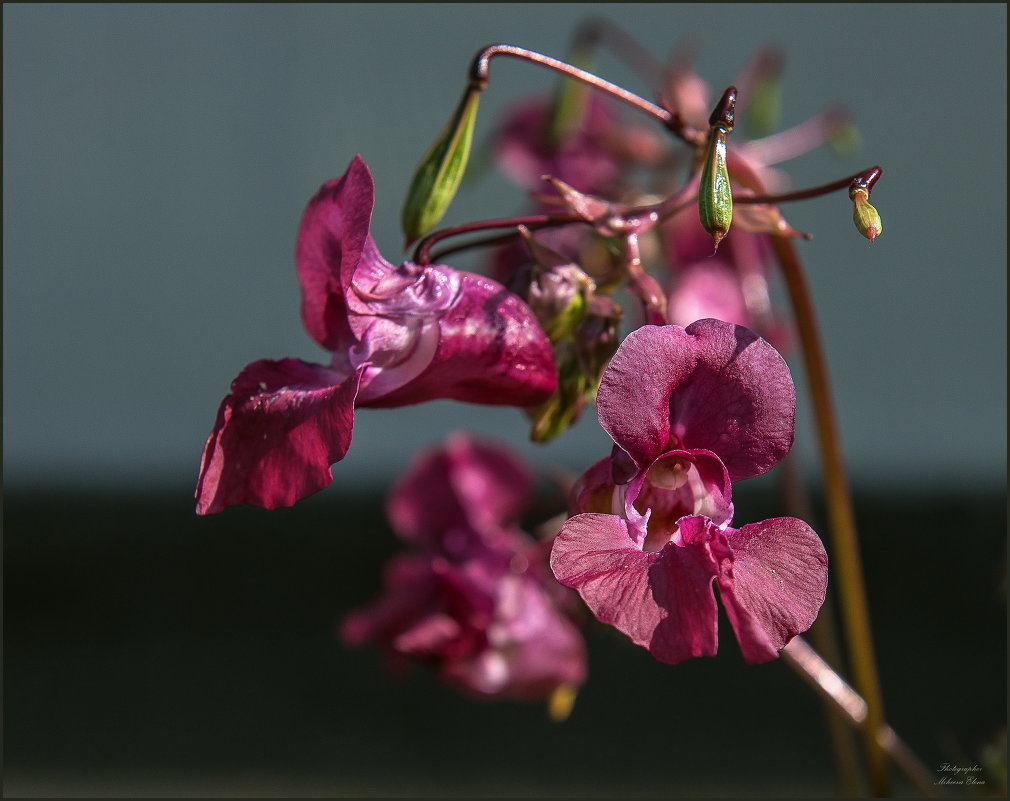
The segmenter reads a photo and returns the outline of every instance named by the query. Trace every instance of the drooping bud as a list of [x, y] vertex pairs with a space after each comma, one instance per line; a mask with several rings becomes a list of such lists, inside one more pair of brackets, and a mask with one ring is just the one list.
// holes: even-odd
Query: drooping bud
[[710, 117], [710, 132], [707, 150], [701, 174], [698, 198], [700, 220], [704, 228], [712, 235], [716, 249], [729, 230], [732, 219], [732, 196], [727, 165], [727, 138], [734, 126], [736, 93], [735, 87], [728, 87]]
[[882, 224], [878, 211], [869, 203], [867, 191], [858, 191], [851, 194], [854, 205], [854, 211], [853, 218], [856, 226], [860, 233], [872, 242], [882, 233]]
[[407, 193], [401, 216], [402, 227], [406, 237], [408, 246], [429, 231], [440, 221], [455, 195], [463, 176], [469, 156], [478, 107], [480, 89], [471, 83], [466, 89], [449, 122], [418, 165]]
[[849, 190], [849, 195], [854, 205], [853, 219], [857, 229], [861, 234], [872, 242], [882, 233], [882, 225], [879, 213], [869, 202], [869, 195], [873, 185], [882, 173], [880, 167], [875, 167], [853, 180]]

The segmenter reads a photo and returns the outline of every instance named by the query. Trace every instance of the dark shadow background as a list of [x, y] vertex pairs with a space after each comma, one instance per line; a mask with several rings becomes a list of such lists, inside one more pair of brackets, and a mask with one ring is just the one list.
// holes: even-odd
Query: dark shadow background
[[[414, 166], [456, 101], [472, 54], [482, 44], [504, 40], [563, 57], [575, 26], [589, 15], [614, 18], [658, 58], [693, 36], [701, 74], [721, 88], [763, 44], [785, 48], [783, 126], [794, 125], [838, 100], [853, 110], [865, 147], [847, 160], [821, 151], [786, 166], [797, 187], [816, 185], [879, 162], [885, 173], [873, 194], [886, 230], [872, 248], [854, 232], [844, 197], [791, 206], [790, 223], [817, 236], [801, 246], [822, 327], [855, 495], [887, 718], [930, 768], [981, 763], [991, 743], [1005, 766], [1006, 676], [1006, 81], [1006, 4], [4, 4], [4, 794], [9, 797], [602, 796], [606, 797], [827, 796], [836, 789], [819, 700], [783, 663], [743, 665], [732, 637], [723, 636], [721, 656], [668, 668], [603, 626], [589, 625], [590, 677], [568, 723], [552, 725], [540, 705], [471, 702], [417, 669], [401, 683], [391, 680], [375, 651], [346, 651], [333, 636], [337, 619], [375, 597], [382, 562], [399, 547], [382, 517], [382, 494], [410, 457], [458, 427], [509, 440], [546, 476], [557, 467], [578, 473], [609, 448], [592, 415], [547, 448], [533, 447], [518, 412], [442, 403], [358, 415], [351, 452], [329, 489], [289, 510], [234, 509], [205, 520], [193, 515], [192, 490], [201, 449], [227, 384], [243, 365], [257, 358], [322, 358], [300, 326], [292, 253], [299, 215], [311, 194], [361, 151], [377, 180], [374, 234], [382, 252], [396, 260], [398, 207]], [[481, 100], [478, 140], [509, 104], [556, 82], [528, 65], [496, 63], [492, 87]], [[454, 203], [445, 223], [510, 214], [524, 203], [518, 190], [493, 177]], [[738, 522], [783, 514], [773, 482], [760, 479], [733, 488]], [[818, 472], [801, 376], [796, 455], [807, 485], [816, 488]], [[616, 57], [603, 53], [599, 73], [644, 95], [650, 92]], [[531, 524], [554, 514], [559, 505], [545, 486]]]
[[[568, 722], [553, 725], [540, 704], [468, 701], [419, 668], [400, 682], [390, 678], [376, 652], [344, 649], [333, 634], [339, 616], [375, 597], [382, 561], [399, 546], [380, 515], [381, 497], [323, 493], [290, 510], [233, 509], [216, 517], [195, 519], [185, 490], [172, 497], [35, 493], [8, 499], [5, 511], [5, 788], [14, 795], [97, 796], [567, 796], [571, 797], [826, 796], [834, 794], [833, 766], [818, 699], [781, 661], [753, 667], [743, 662], [723, 620], [720, 656], [669, 668], [600, 624], [589, 625], [590, 677]], [[929, 767], [974, 763], [1005, 727], [1006, 685], [1004, 499], [997, 493], [856, 496], [888, 720]], [[743, 486], [736, 493], [738, 519], [757, 520], [780, 513], [776, 498]], [[987, 777], [986, 793], [1000, 795], [995, 779]], [[898, 794], [916, 795], [899, 779]], [[548, 498], [530, 519], [549, 510]]]

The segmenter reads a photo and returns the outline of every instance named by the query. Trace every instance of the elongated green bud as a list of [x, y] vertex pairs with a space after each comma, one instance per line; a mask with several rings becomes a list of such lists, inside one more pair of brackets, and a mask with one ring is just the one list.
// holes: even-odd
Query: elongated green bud
[[401, 221], [408, 246], [432, 229], [442, 218], [455, 195], [464, 174], [470, 151], [478, 106], [479, 88], [469, 84], [449, 122], [421, 161], [414, 175], [402, 210]]
[[729, 87], [713, 112], [710, 121], [711, 129], [700, 181], [698, 199], [700, 220], [704, 228], [712, 235], [716, 248], [728, 232], [732, 221], [732, 195], [726, 160], [727, 137], [733, 128], [736, 93], [735, 87]]

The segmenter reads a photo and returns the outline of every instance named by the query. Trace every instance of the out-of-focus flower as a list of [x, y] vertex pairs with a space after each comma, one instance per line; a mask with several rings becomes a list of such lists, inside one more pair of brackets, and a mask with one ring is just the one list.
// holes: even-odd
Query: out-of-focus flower
[[298, 359], [264, 360], [251, 363], [239, 374], [222, 404], [204, 451], [196, 494], [198, 514], [215, 513], [232, 504], [249, 503], [269, 508], [288, 506], [331, 482], [330, 466], [344, 457], [350, 445], [354, 406], [393, 407], [442, 398], [482, 404], [529, 406], [542, 402], [557, 386], [551, 345], [525, 303], [494, 280], [441, 265], [390, 264], [381, 257], [369, 232], [375, 187], [365, 162], [358, 155], [342, 176], [323, 185], [306, 207], [299, 232], [296, 259], [302, 290], [302, 317], [307, 332], [333, 355], [329, 364], [313, 364]]
[[780, 517], [736, 529], [732, 527], [731, 482], [766, 472], [785, 456], [792, 445], [795, 395], [788, 368], [774, 349], [748, 329], [708, 318], [688, 326], [644, 326], [628, 336], [605, 371], [597, 397], [601, 425], [615, 441], [614, 453], [588, 470], [573, 489], [571, 516], [555, 539], [550, 564], [559, 582], [577, 590], [597, 618], [619, 629], [661, 661], [674, 664], [695, 656], [714, 655], [717, 648], [717, 611], [712, 586], [715, 582], [747, 662], [771, 660], [790, 638], [810, 627], [824, 599], [827, 578], [825, 550], [814, 532], [801, 520]]
[[650, 163], [660, 156], [663, 149], [663, 142], [651, 129], [623, 122], [612, 103], [595, 92], [587, 94], [580, 124], [569, 126], [561, 134], [551, 129], [554, 97], [538, 97], [524, 101], [508, 112], [492, 144], [494, 159], [506, 176], [520, 186], [535, 191], [543, 188], [543, 176], [549, 175], [564, 181], [584, 193], [611, 194], [616, 191], [627, 168], [636, 163]]
[[419, 456], [393, 488], [387, 503], [387, 514], [396, 532], [419, 550], [396, 557], [386, 567], [383, 596], [370, 607], [347, 616], [340, 633], [346, 645], [380, 644], [392, 660], [417, 660], [430, 664], [448, 683], [480, 696], [543, 700], [560, 688], [575, 688], [585, 681], [585, 647], [582, 636], [567, 614], [572, 594], [555, 581], [546, 566], [546, 547], [517, 528], [514, 522], [529, 500], [533, 481], [521, 462], [506, 448], [456, 433], [441, 446]]

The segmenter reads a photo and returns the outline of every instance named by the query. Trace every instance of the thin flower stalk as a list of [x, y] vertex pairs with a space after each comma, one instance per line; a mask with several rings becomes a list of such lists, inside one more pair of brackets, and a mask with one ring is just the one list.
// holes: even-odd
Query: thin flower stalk
[[935, 790], [930, 772], [908, 747], [894, 729], [884, 721], [872, 728], [869, 722], [869, 706], [800, 635], [793, 638], [781, 652], [783, 659], [808, 683], [850, 724], [864, 731], [867, 737], [872, 737], [881, 750], [924, 795], [934, 797], [942, 795]]
[[878, 678], [857, 533], [850, 492], [831, 395], [826, 363], [818, 334], [814, 309], [801, 265], [793, 245], [787, 237], [774, 236], [772, 243], [783, 274], [793, 310], [813, 406], [831, 533], [833, 563], [838, 581], [838, 596], [842, 607], [844, 628], [856, 686], [866, 702], [865, 746], [874, 794], [888, 796], [890, 785], [886, 755], [874, 733], [883, 726], [883, 701]]

